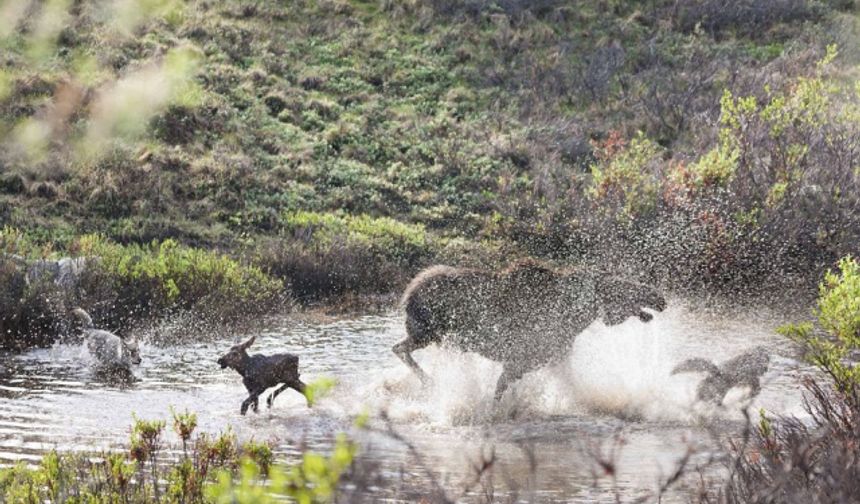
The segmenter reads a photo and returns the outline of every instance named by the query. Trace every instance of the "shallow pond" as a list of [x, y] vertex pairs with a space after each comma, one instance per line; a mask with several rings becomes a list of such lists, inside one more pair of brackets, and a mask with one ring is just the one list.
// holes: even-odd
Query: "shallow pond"
[[[491, 397], [501, 366], [476, 356], [438, 348], [419, 350], [414, 356], [435, 381], [425, 388], [389, 350], [405, 334], [401, 316], [370, 316], [321, 324], [284, 317], [258, 336], [252, 352], [289, 351], [300, 355], [303, 378], [336, 377], [339, 385], [311, 410], [300, 395], [290, 390], [280, 395], [273, 409], [241, 417], [238, 408], [245, 395], [239, 376], [230, 370], [221, 370], [214, 361], [234, 340], [166, 346], [144, 344], [138, 382], [125, 388], [103, 384], [92, 375], [86, 350], [79, 345], [63, 345], [0, 357], [0, 465], [19, 460], [34, 461], [51, 448], [89, 451], [120, 446], [127, 440], [133, 413], [142, 418], [169, 418], [171, 407], [197, 412], [201, 430], [216, 432], [230, 427], [242, 438], [273, 441], [281, 458], [291, 460], [305, 447], [326, 452], [338, 432], [348, 432], [363, 445], [361, 459], [377, 479], [370, 487], [371, 500], [410, 500], [429, 491], [434, 480], [452, 497], [466, 501], [517, 496], [542, 502], [614, 499], [616, 490], [627, 500], [652, 493], [690, 447], [694, 450], [692, 465], [702, 464], [716, 454], [712, 434], [731, 435], [743, 426], [744, 390], [732, 390], [723, 409], [693, 403], [698, 374], [670, 375], [670, 370], [683, 358], [704, 357], [720, 362], [758, 344], [774, 350], [770, 367], [762, 382], [764, 391], [751, 403], [754, 413], [760, 406], [776, 414], [802, 414], [799, 377], [808, 370], [790, 357], [789, 345], [772, 331], [787, 318], [764, 310], [746, 314], [706, 313], [676, 301], [647, 325], [635, 319], [610, 328], [597, 321], [576, 339], [570, 356], [558, 364], [525, 376], [497, 405]], [[364, 411], [372, 414], [372, 426], [383, 431], [389, 425], [416, 449], [418, 457], [402, 442], [383, 433], [354, 430], [353, 419]], [[473, 486], [474, 467], [491, 454], [495, 457], [492, 476]], [[682, 500], [685, 485], [699, 484], [695, 474], [675, 487], [664, 500]], [[614, 454], [617, 470], [612, 479], [594, 461]]]

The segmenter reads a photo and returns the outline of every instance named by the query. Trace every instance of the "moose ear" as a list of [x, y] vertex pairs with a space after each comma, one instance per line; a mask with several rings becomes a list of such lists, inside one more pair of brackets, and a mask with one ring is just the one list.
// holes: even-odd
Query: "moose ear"
[[244, 343], [240, 344], [240, 349], [245, 350], [251, 346], [255, 341], [256, 335], [252, 336], [247, 340]]

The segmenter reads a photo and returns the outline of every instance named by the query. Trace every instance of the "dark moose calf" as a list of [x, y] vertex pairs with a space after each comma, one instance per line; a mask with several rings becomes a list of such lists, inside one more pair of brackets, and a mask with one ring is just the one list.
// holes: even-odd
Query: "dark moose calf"
[[271, 409], [274, 399], [288, 387], [304, 394], [306, 386], [299, 378], [298, 363], [299, 359], [296, 355], [284, 353], [267, 356], [261, 355], [248, 355], [247, 350], [255, 341], [255, 335], [246, 341], [233, 346], [225, 355], [218, 359], [217, 363], [223, 368], [230, 367], [239, 373], [243, 378], [243, 382], [250, 396], [242, 402], [240, 413], [245, 415], [249, 406], [253, 405], [253, 411], [258, 413], [258, 397], [269, 388], [281, 385], [270, 394], [267, 399], [267, 406]]

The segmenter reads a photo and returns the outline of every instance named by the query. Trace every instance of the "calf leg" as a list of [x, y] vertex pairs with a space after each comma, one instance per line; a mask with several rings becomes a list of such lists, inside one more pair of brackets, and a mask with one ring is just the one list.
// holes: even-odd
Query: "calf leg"
[[266, 401], [268, 409], [269, 408], [271, 408], [273, 404], [274, 399], [284, 390], [287, 388], [287, 384], [282, 384], [282, 385], [271, 393], [269, 395]]
[[261, 392], [251, 392], [248, 398], [245, 399], [242, 404], [240, 410], [240, 415], [245, 415], [249, 407], [252, 406], [255, 413], [258, 412], [258, 399]]
[[282, 392], [288, 388], [292, 388], [297, 391], [304, 395], [305, 390], [306, 386], [301, 380], [295, 379], [284, 383], [278, 388], [269, 395], [267, 399], [267, 405], [270, 409], [272, 407], [274, 399]]
[[309, 407], [311, 406], [311, 402], [305, 394], [306, 389], [306, 385], [298, 378], [285, 384], [286, 387], [292, 388], [303, 395], [305, 398]]
[[498, 380], [494, 396], [495, 401], [499, 401], [511, 383], [521, 378], [525, 371], [519, 367], [514, 367], [509, 363], [505, 363], [501, 374]]

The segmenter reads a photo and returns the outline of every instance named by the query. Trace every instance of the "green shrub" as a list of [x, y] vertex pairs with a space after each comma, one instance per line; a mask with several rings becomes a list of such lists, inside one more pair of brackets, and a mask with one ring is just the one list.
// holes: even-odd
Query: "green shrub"
[[856, 463], [860, 454], [860, 367], [853, 356], [860, 348], [860, 264], [850, 256], [839, 261], [839, 272], [828, 272], [821, 286], [815, 314], [820, 328], [809, 322], [780, 327], [779, 332], [801, 343], [807, 351], [806, 359], [833, 380], [822, 379], [820, 374], [807, 376], [803, 382], [805, 416], [801, 419], [794, 417], [768, 419], [761, 409], [758, 429], [754, 430], [749, 443], [729, 443], [733, 455], [727, 465], [729, 476], [720, 494], [728, 497], [727, 502], [746, 502], [753, 496], [789, 496], [795, 502], [844, 502], [854, 500], [860, 489], [860, 467]]
[[0, 231], [0, 254], [8, 254], [30, 259], [45, 257], [50, 254], [52, 247], [50, 243], [40, 247], [30, 235], [16, 228], [5, 226]]
[[239, 473], [239, 481], [235, 480], [233, 474], [223, 470], [219, 475], [217, 483], [208, 487], [206, 494], [209, 500], [216, 503], [259, 503], [263, 504], [281, 502], [282, 497], [288, 497], [301, 504], [334, 502], [338, 485], [343, 474], [351, 466], [358, 447], [341, 435], [337, 438], [333, 453], [328, 457], [310, 452], [304, 453], [301, 462], [292, 466], [272, 466], [268, 473], [268, 479], [264, 478], [259, 465], [250, 458], [243, 459]]
[[843, 344], [856, 348], [860, 348], [860, 267], [856, 259], [849, 256], [841, 260], [839, 264], [840, 273], [829, 272], [825, 275], [825, 279], [820, 288], [820, 298], [818, 302], [819, 320], [823, 328], [838, 338]]
[[[31, 233], [7, 227], [0, 231], [0, 279], [3, 287], [0, 291], [0, 347], [18, 348], [51, 343], [68, 328], [68, 310], [76, 306], [83, 306], [91, 311], [97, 324], [123, 331], [139, 323], [164, 317], [178, 311], [189, 311], [200, 320], [216, 327], [228, 322], [248, 321], [253, 314], [259, 314], [278, 306], [284, 295], [283, 282], [266, 275], [259, 267], [244, 264], [218, 253], [180, 245], [172, 240], [141, 245], [121, 245], [97, 235], [88, 235], [74, 239], [65, 249], [54, 250], [54, 243], [35, 240]], [[57, 285], [52, 278], [28, 282], [26, 272], [35, 260], [56, 260], [61, 256], [81, 256], [89, 258], [76, 284]]]
[[[327, 456], [305, 451], [300, 461], [292, 465], [275, 463], [270, 445], [251, 441], [240, 446], [235, 435], [229, 431], [213, 437], [202, 432], [190, 440], [189, 450], [176, 459], [167, 456], [163, 453], [166, 446], [161, 439], [165, 425], [163, 420], [143, 420], [135, 418], [128, 449], [104, 453], [67, 454], [51, 451], [45, 454], [37, 466], [29, 467], [23, 463], [0, 469], [0, 502], [34, 504], [44, 502], [61, 503], [129, 503], [140, 504], [157, 502], [192, 504], [215, 502], [241, 502], [254, 503], [281, 502], [287, 497], [301, 503], [332, 502], [343, 474], [352, 465], [358, 446], [342, 435], [336, 438], [332, 453]], [[187, 420], [195, 415], [186, 413], [175, 424], [187, 425]]]
[[655, 205], [660, 186], [655, 169], [661, 158], [661, 150], [659, 146], [647, 138], [639, 131], [636, 136], [627, 144], [616, 135], [610, 137], [601, 147], [599, 154], [599, 162], [591, 166], [592, 179], [589, 194], [604, 205], [618, 202], [628, 216], [634, 216], [644, 212]]
[[279, 240], [269, 240], [256, 249], [256, 260], [271, 276], [284, 279], [292, 296], [302, 302], [314, 302], [324, 300], [344, 302], [349, 297], [371, 294], [387, 294], [400, 287], [405, 281], [409, 271], [397, 263], [374, 253], [366, 246], [337, 239], [330, 243], [308, 243], [294, 239], [289, 241]]
[[96, 235], [88, 235], [79, 239], [76, 245], [79, 254], [99, 259], [95, 262], [96, 275], [110, 284], [121, 306], [131, 309], [145, 308], [159, 314], [162, 310], [193, 309], [209, 313], [220, 313], [227, 318], [238, 315], [243, 311], [260, 312], [276, 300], [283, 289], [282, 283], [269, 277], [255, 266], [243, 265], [224, 255], [180, 245], [172, 240], [142, 245], [118, 245]]
[[817, 321], [827, 334], [818, 333], [811, 322], [784, 326], [779, 329], [780, 333], [800, 342], [808, 349], [810, 361], [825, 372], [834, 380], [837, 390], [856, 401], [855, 406], [860, 406], [860, 366], [845, 359], [852, 353], [860, 350], [860, 265], [855, 258], [848, 256], [839, 261], [839, 272], [827, 272], [824, 281], [821, 285], [816, 313]]
[[428, 236], [423, 225], [403, 223], [388, 217], [375, 218], [367, 215], [356, 215], [329, 213], [303, 212], [291, 212], [283, 216], [283, 231], [291, 235], [309, 235], [311, 242], [324, 247], [330, 247], [338, 241], [369, 249], [372, 253], [405, 265], [412, 265], [431, 254], [434, 246], [433, 240]]
[[741, 128], [737, 116], [742, 113], [749, 113], [756, 109], [755, 98], [742, 99], [735, 101], [730, 93], [725, 92], [721, 101], [722, 107], [721, 122], [726, 126], [720, 132], [719, 143], [705, 154], [697, 161], [689, 166], [688, 174], [692, 177], [683, 182], [693, 185], [688, 189], [699, 190], [715, 187], [724, 188], [732, 180], [736, 173], [740, 154], [736, 139], [732, 133], [732, 128]]

